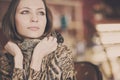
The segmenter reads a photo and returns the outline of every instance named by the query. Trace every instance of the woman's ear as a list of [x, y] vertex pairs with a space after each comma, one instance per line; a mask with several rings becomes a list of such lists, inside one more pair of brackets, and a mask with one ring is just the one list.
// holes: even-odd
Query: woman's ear
[[9, 40], [5, 35], [0, 27], [0, 48], [3, 49], [5, 45], [6, 45]]

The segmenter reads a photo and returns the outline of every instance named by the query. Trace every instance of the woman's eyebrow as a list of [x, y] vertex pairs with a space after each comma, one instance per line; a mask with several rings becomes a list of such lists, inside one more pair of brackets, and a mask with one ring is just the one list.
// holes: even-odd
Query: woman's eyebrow
[[41, 10], [41, 9], [45, 10], [45, 8], [39, 8], [36, 10]]
[[[32, 9], [28, 7], [23, 7], [18, 10], [25, 9]], [[41, 9], [45, 10], [45, 8], [37, 8], [37, 10], [41, 10]]]
[[23, 8], [19, 8], [19, 10], [24, 9], [31, 9], [28, 7], [21, 7]]

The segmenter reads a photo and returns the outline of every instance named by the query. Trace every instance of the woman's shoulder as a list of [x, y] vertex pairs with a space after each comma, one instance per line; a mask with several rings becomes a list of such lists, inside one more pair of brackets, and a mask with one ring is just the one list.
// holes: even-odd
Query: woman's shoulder
[[59, 47], [57, 49], [58, 53], [61, 52], [62, 54], [65, 53], [69, 54], [73, 52], [71, 50], [67, 45], [61, 44], [57, 46]]
[[11, 62], [13, 59], [13, 57], [6, 53], [2, 53], [0, 50], [0, 73], [4, 75], [11, 75], [12, 71], [12, 68], [13, 64], [11, 64]]
[[57, 50], [56, 54], [54, 58], [55, 61], [58, 62], [58, 66], [63, 70], [63, 73], [64, 71], [67, 75], [68, 71], [73, 71], [74, 70], [73, 66], [74, 66], [73, 62], [73, 58], [71, 49], [66, 45], [61, 45]]
[[72, 52], [70, 48], [66, 45], [62, 44], [61, 45], [59, 44], [56, 50], [49, 54], [48, 56], [44, 57], [44, 60], [49, 62], [53, 60], [56, 60], [58, 62], [65, 61], [69, 59], [70, 60], [72, 60]]
[[71, 52], [70, 48], [66, 45], [64, 43], [64, 38], [61, 33], [57, 31], [55, 31], [51, 32], [51, 34], [52, 36], [57, 38], [58, 47], [55, 52], [58, 54], [67, 54], [65, 53], [69, 54], [71, 53]]
[[67, 59], [68, 57], [69, 59], [72, 58], [72, 52], [70, 48], [66, 45], [62, 44], [63, 45], [59, 45], [56, 51], [56, 54], [60, 59], [65, 58]]

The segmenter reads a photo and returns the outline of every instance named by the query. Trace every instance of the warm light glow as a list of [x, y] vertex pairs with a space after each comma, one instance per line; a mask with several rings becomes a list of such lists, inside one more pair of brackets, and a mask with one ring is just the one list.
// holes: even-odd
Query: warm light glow
[[[101, 62], [99, 61], [104, 62], [106, 61], [107, 63], [106, 59], [109, 59], [112, 67], [113, 76], [115, 77], [115, 80], [120, 80], [120, 75], [119, 77], [120, 71], [120, 65], [117, 60], [118, 58], [119, 56], [120, 58], [120, 22], [118, 25], [118, 23], [116, 24], [98, 24], [97, 23], [96, 28], [98, 32], [99, 36], [98, 38], [97, 36], [95, 41], [98, 43], [99, 43], [98, 45], [102, 47], [102, 48], [99, 47], [97, 50], [95, 47], [94, 51], [95, 50], [94, 52], [96, 52], [96, 56], [95, 54], [93, 58], [95, 59], [95, 61]], [[104, 50], [102, 49], [105, 49], [105, 52], [103, 52]], [[102, 43], [103, 45], [99, 44]], [[107, 67], [105, 70], [106, 72]], [[107, 72], [109, 72], [108, 70]]]
[[102, 43], [105, 44], [113, 44], [120, 43], [120, 32], [108, 32], [110, 33], [106, 32], [107, 33], [103, 32], [105, 33], [99, 33], [99, 34], [101, 38]]
[[118, 58], [116, 57], [120, 56], [120, 46], [118, 45], [116, 46], [115, 46], [107, 48], [107, 51], [109, 55], [108, 55], [111, 59], [114, 58]]
[[103, 44], [113, 44], [120, 43], [120, 24], [98, 24], [97, 26], [96, 24], [96, 28], [98, 32], [98, 33], [100, 36], [101, 40]]
[[102, 31], [120, 31], [120, 23], [116, 23], [118, 24], [98, 24], [96, 25], [96, 29], [101, 32]]

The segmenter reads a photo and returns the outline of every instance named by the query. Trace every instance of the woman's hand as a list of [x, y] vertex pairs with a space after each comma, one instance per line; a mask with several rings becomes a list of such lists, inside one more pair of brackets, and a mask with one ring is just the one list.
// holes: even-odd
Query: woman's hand
[[15, 68], [23, 68], [23, 56], [21, 51], [17, 44], [13, 43], [15, 42], [9, 41], [8, 41], [4, 48], [5, 48], [6, 51], [10, 53], [10, 54], [14, 56]]
[[34, 49], [32, 58], [31, 67], [32, 68], [36, 70], [40, 70], [40, 68], [43, 57], [49, 54], [57, 49], [57, 44], [58, 46], [57, 41], [57, 39], [53, 37], [48, 37], [50, 38], [45, 37], [42, 41], [40, 41]]

